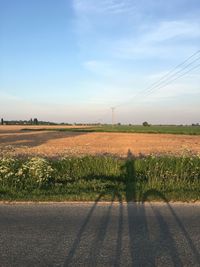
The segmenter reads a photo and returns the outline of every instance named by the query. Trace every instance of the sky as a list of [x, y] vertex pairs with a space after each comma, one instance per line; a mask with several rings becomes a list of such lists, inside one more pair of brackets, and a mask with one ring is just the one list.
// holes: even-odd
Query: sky
[[[145, 90], [152, 84], [156, 82], [170, 70], [192, 55], [200, 49], [200, 0], [195, 0], [102, 0], [0, 0], [0, 116], [7, 120], [37, 118], [41, 120], [60, 122], [94, 122], [111, 123], [111, 107], [115, 107], [115, 122], [139, 124], [145, 121], [156, 124], [187, 124], [200, 122], [200, 66], [182, 77], [170, 83], [147, 94]], [[199, 60], [200, 54], [197, 53], [188, 63], [196, 59], [193, 66], [200, 64]]]

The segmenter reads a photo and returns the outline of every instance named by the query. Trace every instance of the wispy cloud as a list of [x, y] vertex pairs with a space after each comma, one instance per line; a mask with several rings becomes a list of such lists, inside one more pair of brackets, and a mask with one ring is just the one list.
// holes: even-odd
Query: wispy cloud
[[[199, 49], [200, 27], [200, 19], [194, 16], [192, 20], [183, 16], [182, 18], [164, 17], [157, 15], [151, 19], [147, 16], [145, 7], [142, 9], [140, 4], [134, 1], [128, 0], [103, 0], [99, 1], [89, 0], [74, 0], [74, 9], [76, 16], [76, 20], [75, 27], [78, 33], [78, 42], [83, 53], [90, 49], [90, 53], [97, 54], [102, 57], [109, 59], [125, 59], [125, 60], [153, 58], [164, 59], [174, 57], [174, 53], [178, 56], [192, 52], [196, 49]], [[152, 11], [153, 5], [148, 4], [151, 12], [155, 15]], [[116, 19], [115, 14], [119, 14]]]
[[94, 13], [94, 12], [98, 14], [106, 13], [111, 14], [118, 14], [125, 13], [129, 12], [134, 9], [133, 1], [129, 0], [103, 0], [99, 1], [89, 0], [74, 0], [74, 7], [76, 11], [77, 12]]
[[161, 21], [161, 23], [157, 25], [156, 25], [146, 34], [144, 36], [145, 41], [151, 42], [163, 42], [176, 38], [196, 38], [200, 37], [200, 24], [196, 22], [194, 22], [183, 20], [173, 20], [171, 21]]
[[94, 60], [88, 60], [83, 63], [84, 68], [94, 74], [96, 74], [100, 76], [109, 77], [114, 77], [118, 72], [116, 68], [112, 63], [104, 61]]
[[[146, 26], [141, 30], [140, 35], [135, 37], [131, 36], [123, 39], [119, 39], [111, 49], [116, 57], [131, 59], [136, 58], [143, 58], [152, 57], [164, 58], [174, 56], [175, 53], [182, 54], [189, 50], [194, 51], [198, 48], [198, 43], [197, 41], [200, 37], [200, 23], [185, 21], [161, 21], [159, 24]], [[188, 40], [191, 42], [188, 45]], [[191, 40], [193, 40], [193, 44], [192, 45]]]

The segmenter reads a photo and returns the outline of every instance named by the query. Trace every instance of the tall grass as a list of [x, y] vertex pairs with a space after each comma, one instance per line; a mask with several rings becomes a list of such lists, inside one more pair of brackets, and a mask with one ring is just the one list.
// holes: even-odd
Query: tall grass
[[159, 198], [161, 194], [170, 200], [200, 200], [200, 160], [199, 156], [189, 157], [150, 156], [142, 158], [134, 158], [122, 159], [109, 156], [88, 156], [80, 158], [77, 157], [56, 159], [48, 159], [35, 157], [26, 159], [12, 158], [0, 158], [0, 199], [13, 199], [64, 200], [93, 200], [100, 195], [104, 195], [102, 199], [109, 200], [116, 192], [122, 199], [128, 201], [133, 200], [142, 201], [149, 191], [148, 198], [153, 199]]

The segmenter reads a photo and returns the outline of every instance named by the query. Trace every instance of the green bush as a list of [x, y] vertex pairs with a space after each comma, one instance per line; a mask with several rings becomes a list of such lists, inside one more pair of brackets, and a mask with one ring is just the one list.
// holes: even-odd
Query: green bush
[[109, 156], [88, 156], [84, 157], [69, 157], [58, 159], [48, 159], [37, 157], [27, 159], [7, 158], [0, 158], [0, 192], [7, 192], [0, 198], [5, 198], [5, 194], [19, 196], [22, 192], [29, 197], [37, 192], [37, 196], [41, 194], [45, 195], [64, 195], [67, 200], [71, 194], [76, 199], [80, 199], [84, 195], [86, 199], [92, 199], [99, 194], [108, 194], [106, 195], [116, 194], [121, 195], [122, 199], [133, 200], [141, 200], [143, 194], [149, 190], [157, 190], [157, 191], [177, 199], [182, 199], [186, 196], [192, 199], [200, 199], [200, 157], [196, 156], [190, 157], [151, 156], [142, 158], [122, 159]]
[[74, 157], [70, 158], [64, 158], [60, 160], [52, 162], [52, 164], [56, 170], [56, 176], [55, 180], [58, 182], [73, 182], [77, 181], [81, 179], [87, 180], [100, 179], [110, 179], [117, 180], [121, 178], [121, 168], [123, 163], [122, 160], [117, 159], [112, 157], [105, 156], [97, 157], [88, 156], [78, 158]]

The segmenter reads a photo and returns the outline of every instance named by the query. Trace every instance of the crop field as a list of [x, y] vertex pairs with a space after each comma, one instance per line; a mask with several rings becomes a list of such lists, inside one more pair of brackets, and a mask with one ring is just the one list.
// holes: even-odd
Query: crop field
[[145, 127], [140, 125], [113, 125], [115, 126], [109, 125], [101, 125], [97, 126], [66, 126], [68, 127], [56, 126], [52, 127], [50, 126], [46, 127], [46, 126], [41, 127], [43, 126], [38, 127], [38, 126], [31, 128], [33, 127], [25, 127], [21, 129], [29, 132], [30, 128], [34, 130], [35, 131], [50, 130], [65, 131], [86, 132], [108, 132], [129, 133], [138, 133], [167, 134], [173, 134], [194, 135], [200, 135], [200, 126], [192, 126], [170, 125], [150, 125]]
[[[63, 155], [88, 155], [111, 154], [123, 157], [126, 157], [127, 153], [130, 150], [134, 155], [165, 154], [175, 155], [192, 154], [196, 154], [200, 153], [200, 135], [198, 135], [199, 127], [180, 127], [170, 126], [176, 134], [160, 133], [153, 134], [143, 133], [133, 133], [134, 126], [129, 127], [130, 132], [122, 132], [130, 126], [112, 127], [107, 126], [104, 133], [102, 127], [96, 128], [75, 126], [67, 126], [63, 127], [53, 126], [45, 126], [45, 130], [43, 126], [26, 126], [26, 131], [24, 126], [4, 126], [0, 126], [0, 154], [21, 155], [37, 155], [51, 157]], [[151, 127], [146, 127], [138, 126], [137, 130], [149, 128], [147, 130], [151, 129]], [[162, 127], [169, 132], [169, 127], [161, 126], [162, 132], [164, 131]], [[190, 134], [186, 135], [182, 133], [193, 131], [194, 135]], [[178, 134], [179, 128], [181, 128], [182, 132]]]
[[93, 130], [97, 131], [114, 132], [121, 132], [136, 133], [140, 133], [165, 134], [174, 134], [193, 135], [200, 135], [200, 126], [193, 126], [165, 125], [160, 126], [158, 125], [154, 125], [143, 127], [145, 126], [138, 125], [132, 126], [134, 125], [127, 126], [129, 125], [115, 125], [114, 127], [112, 126], [107, 125], [105, 126], [98, 127]]
[[0, 200], [54, 200], [58, 201], [65, 200], [96, 200], [100, 195], [102, 200], [111, 200], [114, 196], [119, 199], [127, 201], [133, 200], [142, 201], [148, 199], [157, 200], [176, 200], [191, 201], [200, 200], [200, 134], [178, 134], [158, 133], [154, 134], [146, 133], [120, 132], [113, 127], [107, 128], [108, 131], [98, 130], [90, 127], [70, 126], [63, 127], [53, 126], [43, 128], [42, 126], [26, 127], [25, 131], [23, 126], [0, 126]]

